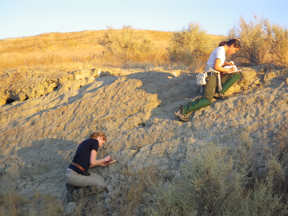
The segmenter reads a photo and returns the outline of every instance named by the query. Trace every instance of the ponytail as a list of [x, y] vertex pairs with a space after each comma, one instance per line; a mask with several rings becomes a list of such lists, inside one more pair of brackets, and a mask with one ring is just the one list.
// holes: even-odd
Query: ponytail
[[219, 45], [220, 46], [218, 47], [223, 46], [228, 43], [226, 41], [222, 41]]

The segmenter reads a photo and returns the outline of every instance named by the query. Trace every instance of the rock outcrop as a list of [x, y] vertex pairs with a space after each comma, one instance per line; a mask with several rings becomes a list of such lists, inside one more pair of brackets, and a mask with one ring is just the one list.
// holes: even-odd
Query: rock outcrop
[[[21, 74], [14, 72], [0, 78], [11, 85], [1, 85], [2, 105], [0, 109], [0, 169], [1, 193], [16, 190], [25, 197], [32, 197], [36, 191], [64, 198], [66, 193], [64, 176], [65, 171], [72, 159], [79, 143], [88, 137], [91, 132], [102, 131], [106, 133], [108, 140], [100, 151], [99, 157], [109, 154], [118, 162], [106, 167], [95, 167], [90, 170], [101, 175], [110, 181], [105, 199], [117, 199], [117, 188], [114, 184], [120, 184], [124, 187], [130, 182], [129, 177], [119, 173], [125, 168], [130, 173], [136, 173], [152, 166], [176, 176], [179, 165], [189, 159], [197, 149], [202, 148], [209, 142], [218, 142], [233, 148], [245, 133], [254, 142], [265, 145], [277, 142], [277, 130], [288, 122], [288, 97], [287, 68], [269, 70], [263, 66], [256, 68], [242, 68], [243, 78], [226, 93], [232, 96], [226, 100], [215, 100], [209, 107], [198, 110], [190, 116], [190, 121], [183, 123], [173, 116], [173, 112], [182, 104], [186, 104], [197, 95], [196, 74], [187, 72], [163, 71], [140, 72], [102, 70], [103, 74], [96, 69], [91, 70], [85, 74], [78, 72], [59, 76], [55, 74], [50, 77], [39, 74], [38, 79], [34, 76], [26, 81], [22, 82]], [[15, 102], [6, 104], [9, 98]], [[77, 73], [82, 74], [77, 79]]]

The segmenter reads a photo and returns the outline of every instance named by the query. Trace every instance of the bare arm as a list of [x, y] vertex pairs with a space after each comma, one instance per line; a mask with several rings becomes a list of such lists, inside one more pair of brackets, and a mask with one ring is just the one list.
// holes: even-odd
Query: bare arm
[[111, 156], [109, 155], [101, 159], [98, 159], [97, 161], [97, 151], [93, 149], [90, 154], [90, 167], [98, 166], [99, 165], [104, 166], [106, 162], [110, 161], [111, 160]]
[[222, 67], [222, 64], [221, 66], [220, 63], [221, 63], [220, 59], [217, 58], [215, 61], [214, 66], [214, 70], [226, 73], [229, 72], [231, 72], [235, 70], [235, 67], [230, 68], [228, 69], [229, 68], [224, 68], [223, 66], [231, 65], [231, 64], [228, 63], [230, 62], [225, 62]]

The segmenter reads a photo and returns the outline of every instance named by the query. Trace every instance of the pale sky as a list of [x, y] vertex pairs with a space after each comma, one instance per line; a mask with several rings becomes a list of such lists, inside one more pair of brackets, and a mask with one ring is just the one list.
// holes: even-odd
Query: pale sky
[[108, 26], [117, 29], [130, 25], [133, 29], [168, 31], [180, 31], [187, 27], [190, 23], [197, 22], [208, 34], [223, 35], [227, 35], [230, 29], [238, 25], [241, 15], [248, 21], [252, 19], [254, 15], [266, 18], [272, 23], [288, 28], [288, 0], [249, 0], [235, 1], [227, 0], [176, 0], [136, 0], [0, 0], [0, 39], [31, 36], [53, 32], [73, 32], [89, 30], [105, 30]]

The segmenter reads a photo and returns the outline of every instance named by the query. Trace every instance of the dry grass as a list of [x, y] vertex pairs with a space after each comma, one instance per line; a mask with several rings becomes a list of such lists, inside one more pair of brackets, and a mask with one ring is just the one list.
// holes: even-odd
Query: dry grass
[[[1, 60], [0, 67], [0, 71], [3, 73], [13, 70], [20, 72], [34, 70], [40, 70], [49, 71], [53, 70], [64, 71], [68, 71], [82, 69], [88, 69], [106, 66], [131, 68], [132, 67], [145, 67], [142, 65], [149, 65], [149, 67], [165, 66], [175, 67], [182, 64], [171, 62], [167, 51], [169, 45], [174, 34], [173, 32], [167, 32], [144, 30], [137, 30], [130, 27], [125, 27], [119, 30], [111, 29], [96, 31], [88, 31], [69, 33], [47, 33], [36, 36], [20, 38], [16, 38], [0, 40], [0, 56]], [[126, 54], [123, 47], [114, 45], [117, 43], [130, 42], [135, 42], [131, 45], [135, 46], [140, 39], [145, 42], [149, 41], [149, 49], [144, 52], [140, 45], [133, 48], [129, 58], [119, 55], [115, 55], [116, 49], [122, 49], [120, 53]], [[107, 56], [107, 43], [101, 46], [101, 41], [108, 34], [115, 44], [111, 47], [115, 50]], [[208, 35], [211, 41], [218, 43], [222, 40], [223, 36]]]
[[[83, 69], [88, 69], [105, 66], [112, 67], [122, 67], [126, 68], [137, 67], [145, 67], [142, 65], [159, 66], [174, 68], [178, 67], [193, 70], [203, 70], [205, 64], [212, 50], [217, 47], [219, 43], [225, 39], [225, 36], [209, 35], [201, 28], [199, 24], [190, 24], [180, 32], [167, 32], [131, 29], [130, 25], [117, 30], [109, 28], [107, 30], [93, 31], [88, 31], [69, 33], [47, 33], [36, 36], [20, 38], [16, 38], [0, 40], [0, 72], [4, 73], [13, 70], [20, 72], [34, 70], [40, 70], [49, 71], [53, 70], [64, 71]], [[287, 63], [288, 49], [287, 45], [288, 37], [287, 30], [280, 26], [269, 23], [268, 19], [260, 19], [256, 17], [248, 23], [243, 17], [240, 17], [239, 27], [233, 28], [230, 32], [229, 38], [240, 38], [243, 44], [242, 48], [236, 57], [241, 60], [240, 63], [268, 63], [278, 61], [285, 64]]]
[[63, 215], [64, 209], [62, 204], [59, 200], [52, 196], [48, 195], [44, 195], [37, 192], [36, 191], [35, 196], [33, 200], [29, 200], [20, 195], [15, 192], [11, 192], [13, 193], [6, 194], [2, 194], [0, 197], [0, 215], [6, 216], [34, 216], [39, 215], [48, 216]]
[[[37, 36], [22, 38], [0, 40], [0, 55], [1, 59], [0, 68], [1, 71], [15, 69], [20, 71], [27, 70], [43, 69], [44, 70], [57, 69], [65, 71], [66, 70], [80, 69], [106, 65], [121, 66], [121, 61], [115, 63], [104, 59], [102, 55], [106, 48], [99, 44], [99, 39], [105, 35], [110, 30], [104, 30], [102, 31], [88, 31], [72, 33], [50, 33]], [[163, 63], [165, 51], [172, 33], [168, 32], [146, 31], [135, 30], [134, 32], [135, 36], [143, 35], [152, 39], [155, 45], [153, 52], [156, 59], [145, 59], [145, 64], [148, 60], [152, 63], [156, 65], [160, 62]], [[114, 30], [116, 34], [122, 30]]]

